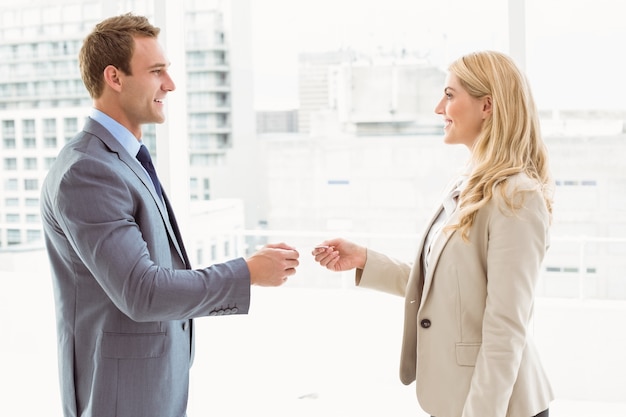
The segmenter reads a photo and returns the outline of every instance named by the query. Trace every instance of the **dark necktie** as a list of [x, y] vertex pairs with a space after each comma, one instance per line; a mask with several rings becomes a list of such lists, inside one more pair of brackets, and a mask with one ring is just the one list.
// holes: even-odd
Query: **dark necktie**
[[145, 145], [142, 144], [136, 157], [148, 173], [153, 183], [158, 196], [162, 197], [162, 192], [160, 183], [158, 178], [149, 152]]
[[169, 222], [172, 227], [174, 234], [180, 248], [183, 260], [187, 269], [192, 268], [185, 250], [179, 228], [176, 221], [173, 211], [168, 199], [162, 192], [161, 186], [159, 181], [149, 152], [145, 145], [142, 144], [136, 157], [148, 173], [153, 183], [158, 195], [162, 198], [165, 204], [169, 218]]

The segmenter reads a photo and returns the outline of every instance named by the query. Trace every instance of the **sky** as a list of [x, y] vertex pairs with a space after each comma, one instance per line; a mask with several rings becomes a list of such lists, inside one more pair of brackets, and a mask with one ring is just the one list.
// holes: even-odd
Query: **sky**
[[[255, 69], [255, 109], [260, 110], [290, 109], [297, 107], [297, 70], [299, 53], [331, 51], [349, 47], [370, 52], [380, 47], [414, 49], [424, 53], [432, 64], [444, 68], [450, 61], [471, 50], [492, 49], [508, 52], [508, 2], [504, 0], [444, 0], [434, 1], [412, 0], [322, 0], [309, 1], [277, 0], [251, 0], [252, 13], [253, 57]], [[623, 22], [623, 5], [613, 0], [526, 0], [526, 70], [540, 108], [626, 109], [625, 99], [626, 85], [626, 60], [620, 47], [626, 43], [626, 26]]]

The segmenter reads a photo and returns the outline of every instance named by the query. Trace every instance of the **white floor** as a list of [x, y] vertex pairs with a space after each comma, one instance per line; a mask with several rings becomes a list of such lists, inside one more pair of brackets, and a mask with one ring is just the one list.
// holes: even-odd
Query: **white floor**
[[[196, 319], [196, 353], [192, 374], [189, 417], [226, 415], [234, 417], [261, 415], [300, 417], [314, 416], [337, 417], [369, 416], [420, 417], [428, 415], [419, 409], [412, 386], [404, 386], [398, 381], [397, 372], [402, 320], [402, 299], [361, 289], [312, 290], [286, 286], [278, 289], [254, 288], [251, 312], [247, 315]], [[551, 417], [625, 417], [626, 411], [626, 302], [539, 299], [536, 306], [535, 336], [558, 397], [551, 407]], [[0, 271], [0, 311], [3, 333], [0, 349], [0, 379], [2, 383], [1, 415], [27, 415], [52, 417], [61, 416], [57, 384], [54, 318], [50, 280], [46, 273], [26, 276]]]

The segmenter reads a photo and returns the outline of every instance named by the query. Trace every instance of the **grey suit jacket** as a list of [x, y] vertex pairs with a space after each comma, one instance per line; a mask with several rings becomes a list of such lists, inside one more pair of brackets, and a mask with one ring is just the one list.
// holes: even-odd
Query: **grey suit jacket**
[[191, 270], [176, 229], [174, 216], [165, 195], [165, 205], [156, 195], [149, 179], [139, 164], [102, 125], [89, 118], [83, 130], [62, 149], [44, 181], [41, 200], [45, 239], [51, 265], [57, 320], [59, 371], [63, 407], [65, 417], [179, 417], [185, 415], [188, 392], [189, 370], [193, 356], [192, 318], [220, 314], [244, 314], [248, 312], [250, 293], [250, 276], [245, 260], [240, 258], [203, 269]]

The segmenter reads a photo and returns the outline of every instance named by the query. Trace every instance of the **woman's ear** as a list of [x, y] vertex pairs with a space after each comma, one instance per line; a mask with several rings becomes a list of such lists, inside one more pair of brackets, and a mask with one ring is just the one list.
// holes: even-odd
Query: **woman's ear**
[[120, 91], [122, 83], [120, 77], [121, 72], [118, 68], [112, 65], [108, 65], [103, 71], [104, 79], [105, 83], [111, 88], [116, 91]]
[[492, 97], [490, 96], [485, 96], [483, 99], [483, 110], [482, 108], [483, 114], [483, 119], [484, 119], [491, 115], [492, 111]]

